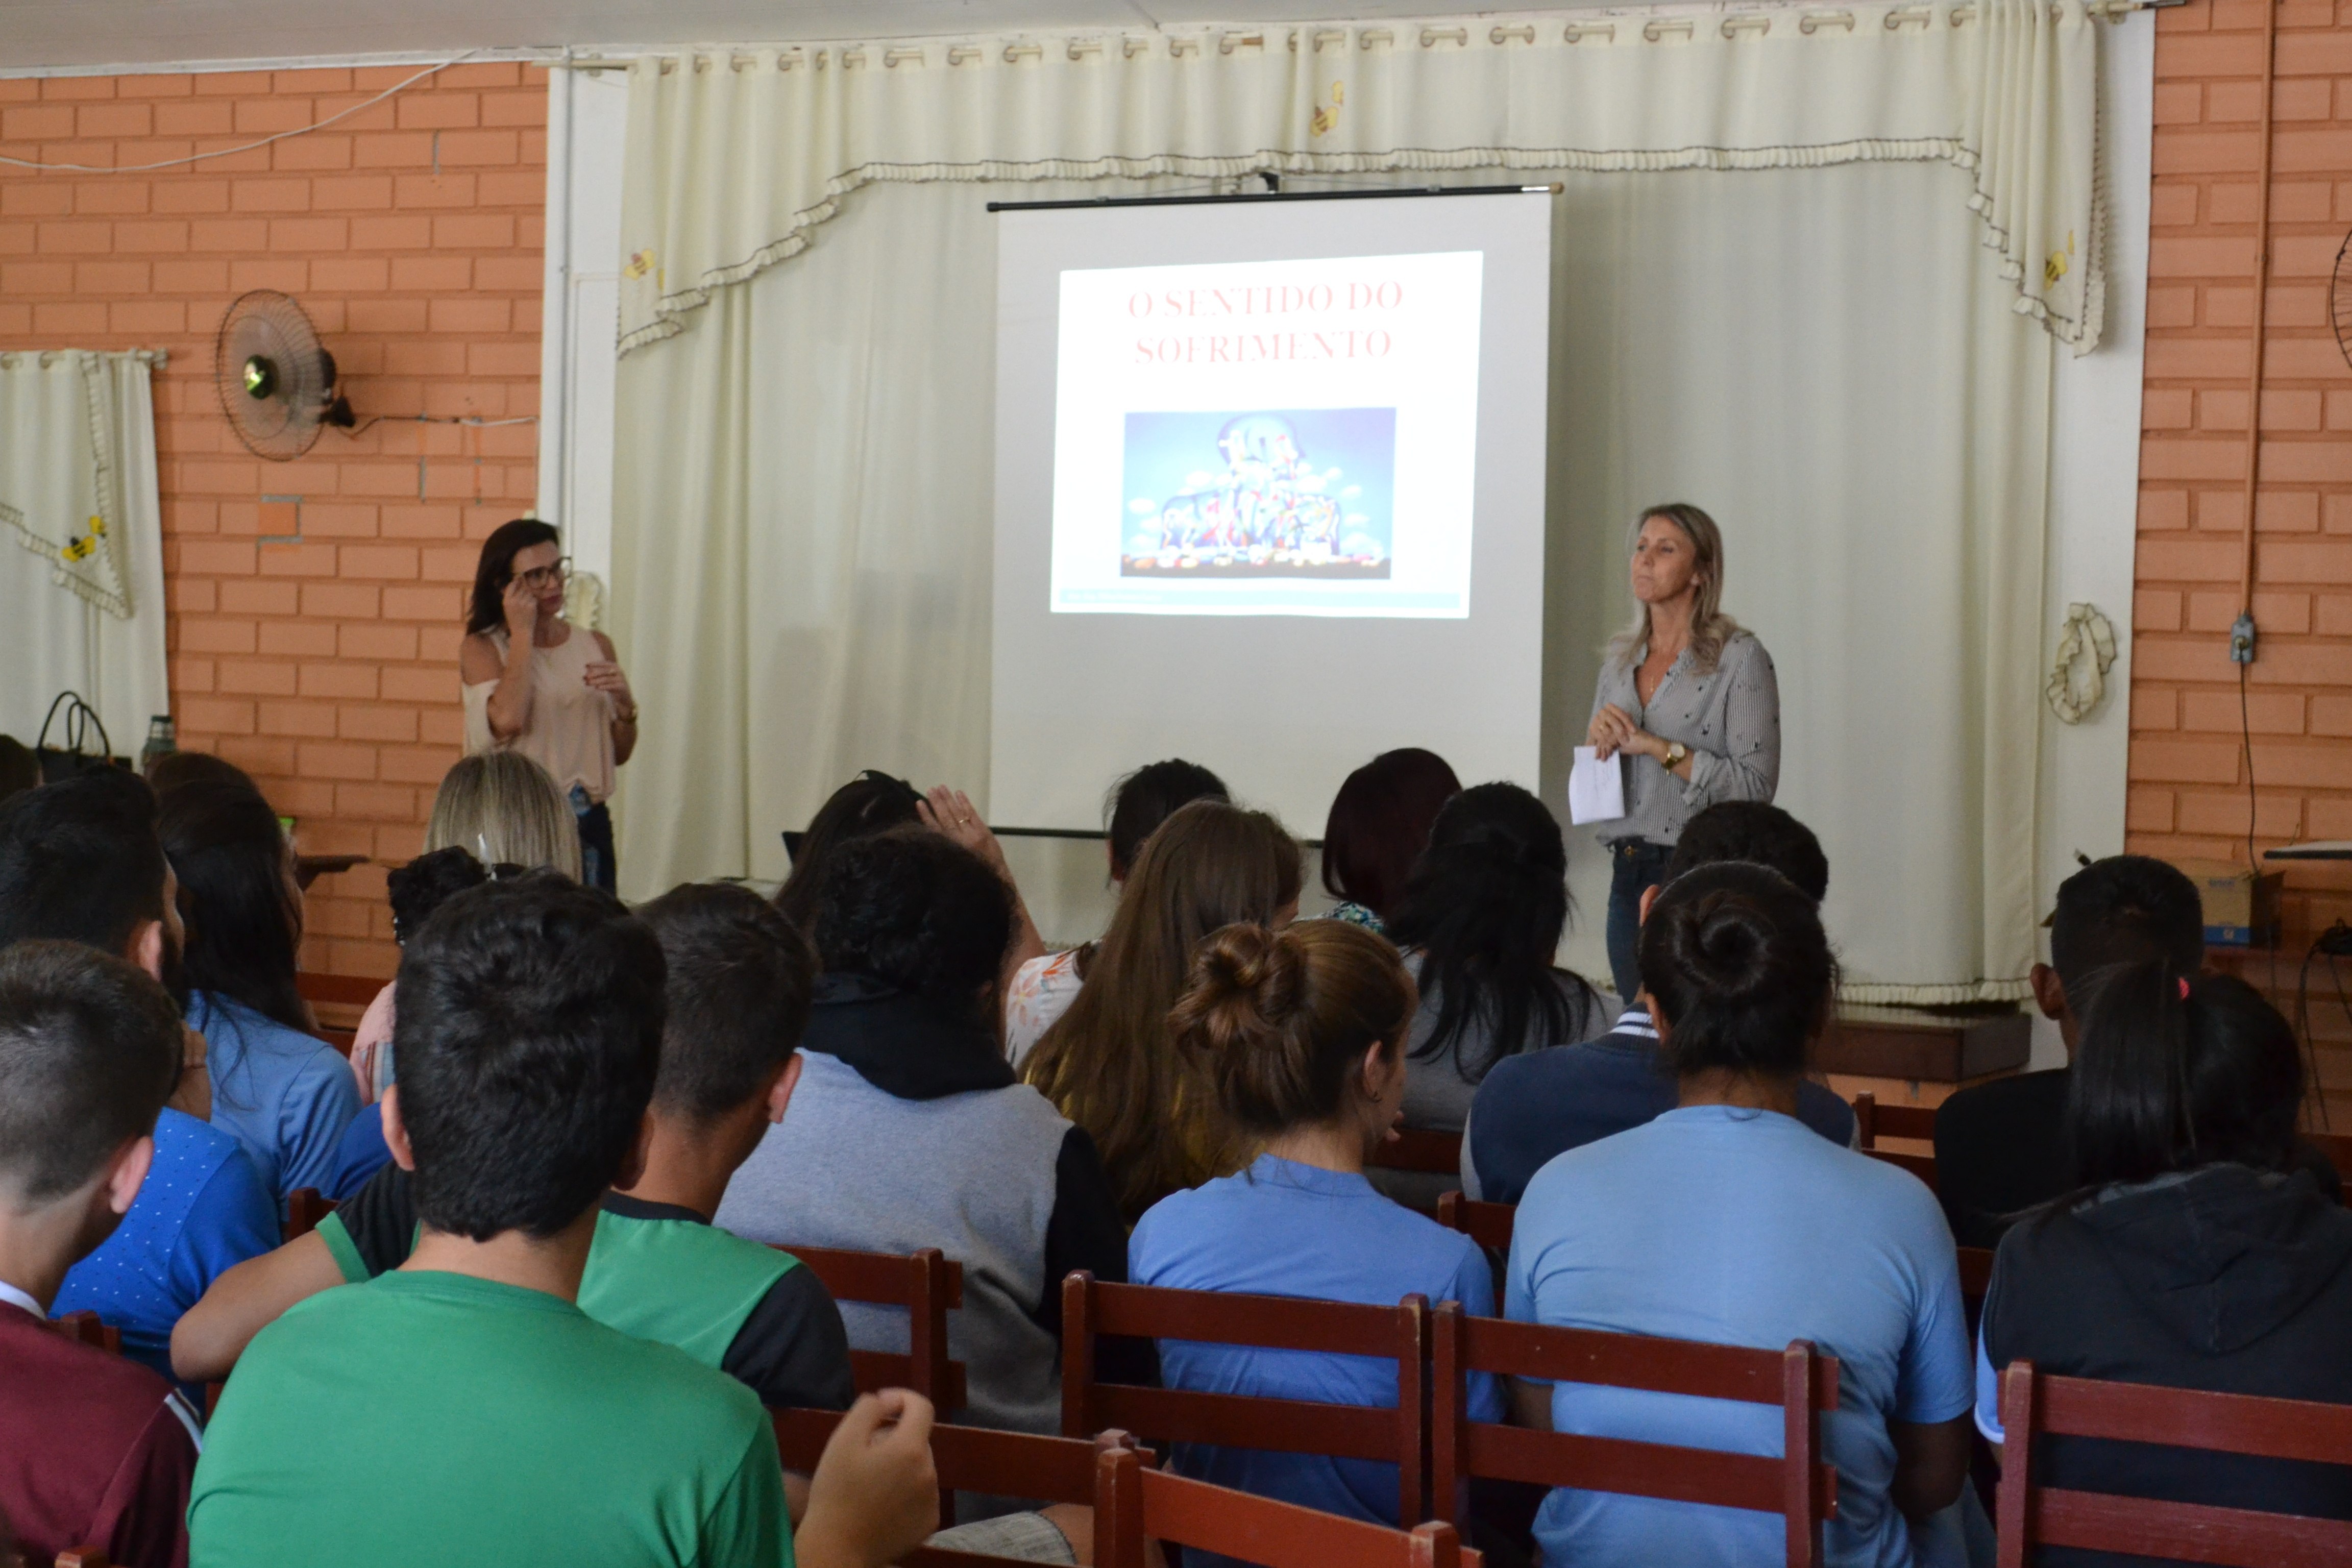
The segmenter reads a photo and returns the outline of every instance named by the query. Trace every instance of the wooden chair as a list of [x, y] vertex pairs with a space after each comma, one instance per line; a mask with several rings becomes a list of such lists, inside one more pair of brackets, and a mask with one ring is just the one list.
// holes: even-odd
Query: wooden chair
[[903, 1308], [908, 1312], [908, 1353], [854, 1350], [850, 1352], [855, 1385], [860, 1394], [903, 1386], [923, 1394], [944, 1418], [967, 1404], [965, 1367], [949, 1358], [946, 1312], [962, 1305], [962, 1268], [934, 1247], [902, 1255], [785, 1245], [777, 1246], [813, 1272], [835, 1300]]
[[2000, 1409], [2005, 1439], [1997, 1508], [2000, 1568], [2023, 1568], [2036, 1545], [2066, 1546], [2245, 1568], [2338, 1568], [2352, 1562], [2352, 1522], [2054, 1488], [2033, 1479], [2038, 1441], [2054, 1436], [2110, 1438], [2281, 1459], [2352, 1463], [2352, 1406], [2042, 1375], [2022, 1360], [2011, 1363], [2001, 1375]]
[[121, 1354], [121, 1336], [119, 1328], [102, 1321], [94, 1310], [84, 1309], [69, 1312], [50, 1321], [50, 1326], [58, 1332], [85, 1345], [113, 1354]]
[[92, 1546], [81, 1546], [68, 1549], [57, 1554], [53, 1560], [54, 1568], [113, 1568], [109, 1556], [102, 1549]]
[[1394, 1142], [1383, 1142], [1372, 1153], [1368, 1163], [1378, 1167], [1429, 1174], [1459, 1177], [1463, 1137], [1459, 1132], [1401, 1127]]
[[1147, 1542], [1154, 1540], [1276, 1568], [1481, 1568], [1481, 1555], [1460, 1545], [1454, 1527], [1444, 1522], [1423, 1523], [1407, 1531], [1351, 1520], [1150, 1468], [1134, 1450], [1107, 1448], [1097, 1457], [1095, 1563], [1105, 1568], [1144, 1568]]
[[[1481, 1477], [1779, 1513], [1784, 1517], [1790, 1568], [1816, 1568], [1822, 1562], [1822, 1521], [1836, 1515], [1837, 1473], [1822, 1457], [1820, 1415], [1838, 1406], [1838, 1364], [1801, 1340], [1779, 1352], [1561, 1328], [1469, 1316], [1449, 1302], [1434, 1312], [1433, 1489], [1441, 1513], [1460, 1523], [1468, 1479]], [[1778, 1458], [1623, 1439], [1545, 1432], [1470, 1419], [1466, 1405], [1466, 1374], [1473, 1372], [1780, 1405], [1783, 1413], [1784, 1456]]]
[[324, 1218], [337, 1211], [337, 1203], [323, 1197], [317, 1189], [305, 1187], [289, 1192], [288, 1201], [288, 1217], [282, 1228], [283, 1241], [289, 1242], [314, 1230]]
[[1936, 1115], [1934, 1108], [1900, 1105], [1879, 1105], [1874, 1094], [1866, 1091], [1858, 1093], [1852, 1103], [1857, 1122], [1857, 1145], [1861, 1152], [1913, 1173], [1933, 1191], [1937, 1189], [1933, 1154], [1908, 1153], [1878, 1148], [1876, 1141], [1882, 1137], [1932, 1142]]
[[1441, 1224], [1469, 1236], [1481, 1248], [1507, 1253], [1510, 1247], [1515, 1224], [1516, 1205], [1471, 1201], [1459, 1192], [1442, 1195], [1438, 1203], [1437, 1218]]
[[[1073, 1271], [1063, 1282], [1063, 1431], [1067, 1437], [1112, 1427], [1131, 1431], [1154, 1443], [1191, 1442], [1391, 1463], [1400, 1466], [1400, 1518], [1416, 1522], [1425, 1518], [1428, 1440], [1423, 1418], [1429, 1341], [1427, 1300], [1416, 1293], [1392, 1307], [1232, 1293], [1194, 1291], [1100, 1282], [1085, 1271]], [[1344, 1405], [1101, 1383], [1096, 1377], [1096, 1340], [1103, 1334], [1377, 1357], [1397, 1363], [1399, 1399], [1395, 1407]]]
[[[297, 990], [303, 999], [314, 1005], [364, 1012], [385, 984], [380, 979], [303, 972], [297, 975]], [[318, 1037], [349, 1057], [355, 1039], [356, 1029], [321, 1025], [314, 1031]]]
[[2346, 1202], [2352, 1205], [2352, 1135], [2320, 1132], [2310, 1132], [2303, 1135], [2327, 1156], [2344, 1185]]

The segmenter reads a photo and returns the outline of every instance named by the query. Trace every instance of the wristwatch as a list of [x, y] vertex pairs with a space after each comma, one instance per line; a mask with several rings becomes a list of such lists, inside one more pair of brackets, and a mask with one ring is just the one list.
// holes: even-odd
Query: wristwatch
[[1675, 741], [1668, 743], [1662, 764], [1671, 773], [1691, 755], [1689, 748], [1682, 742]]

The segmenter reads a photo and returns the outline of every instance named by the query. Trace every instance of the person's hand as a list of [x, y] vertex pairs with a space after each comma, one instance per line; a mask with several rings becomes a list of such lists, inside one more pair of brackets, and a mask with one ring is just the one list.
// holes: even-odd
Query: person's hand
[[622, 668], [616, 662], [592, 660], [584, 666], [583, 681], [589, 688], [605, 693], [612, 700], [616, 717], [623, 722], [634, 722], [637, 707], [632, 689]]
[[929, 1538], [939, 1526], [938, 1479], [929, 1445], [935, 1413], [929, 1400], [907, 1389], [890, 1389], [860, 1397], [842, 1418], [824, 1448], [812, 1479], [806, 1516], [794, 1539], [795, 1558], [805, 1568], [887, 1568]]
[[1009, 869], [1000, 844], [965, 793], [938, 784], [916, 806], [924, 825], [979, 856], [1009, 880]]
[[1588, 731], [1588, 743], [1595, 746], [1597, 760], [1608, 761], [1621, 750], [1637, 750], [1628, 743], [1643, 731], [1625, 710], [1614, 704], [1605, 704], [1593, 717]]
[[539, 604], [537, 593], [519, 576], [509, 580], [502, 592], [501, 602], [505, 623], [512, 642], [520, 646], [530, 646], [535, 631]]

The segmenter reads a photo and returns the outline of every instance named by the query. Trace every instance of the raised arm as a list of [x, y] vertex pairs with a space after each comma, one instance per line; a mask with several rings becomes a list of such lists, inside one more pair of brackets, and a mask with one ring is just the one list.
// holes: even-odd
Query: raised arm
[[520, 578], [509, 582], [501, 598], [509, 641], [503, 658], [488, 633], [471, 634], [461, 644], [461, 680], [471, 687], [496, 680], [488, 702], [487, 716], [491, 737], [499, 742], [509, 742], [529, 727], [532, 706], [530, 671], [537, 612], [536, 595]]

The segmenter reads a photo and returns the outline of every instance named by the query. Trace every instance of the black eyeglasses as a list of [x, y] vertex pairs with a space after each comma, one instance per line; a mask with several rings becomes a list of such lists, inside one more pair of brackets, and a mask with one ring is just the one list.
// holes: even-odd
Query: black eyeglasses
[[552, 564], [513, 574], [513, 578], [534, 589], [554, 586], [567, 581], [573, 572], [573, 560], [566, 555]]

